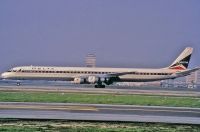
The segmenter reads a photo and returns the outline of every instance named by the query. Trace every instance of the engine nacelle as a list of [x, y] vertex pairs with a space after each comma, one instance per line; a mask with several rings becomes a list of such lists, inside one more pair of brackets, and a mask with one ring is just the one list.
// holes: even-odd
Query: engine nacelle
[[89, 76], [84, 78], [78, 77], [74, 78], [74, 81], [72, 81], [76, 84], [97, 84], [95, 83], [99, 84], [103, 84], [102, 83], [109, 85], [113, 83], [113, 81], [111, 79], [103, 77], [93, 76]]
[[92, 84], [96, 84], [94, 83], [98, 82], [98, 80], [99, 78], [95, 76], [89, 76], [87, 79], [88, 83]]
[[83, 78], [82, 78], [76, 77], [78, 78], [74, 78], [74, 83], [77, 84], [85, 83], [85, 79]]

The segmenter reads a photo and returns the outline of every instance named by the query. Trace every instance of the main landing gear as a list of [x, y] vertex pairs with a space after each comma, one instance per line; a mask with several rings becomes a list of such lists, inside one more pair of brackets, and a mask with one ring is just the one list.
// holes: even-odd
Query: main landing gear
[[105, 88], [105, 85], [101, 85], [103, 84], [99, 85], [98, 84], [94, 86], [96, 87], [94, 88]]
[[19, 82], [17, 82], [17, 86], [20, 86], [22, 84]]

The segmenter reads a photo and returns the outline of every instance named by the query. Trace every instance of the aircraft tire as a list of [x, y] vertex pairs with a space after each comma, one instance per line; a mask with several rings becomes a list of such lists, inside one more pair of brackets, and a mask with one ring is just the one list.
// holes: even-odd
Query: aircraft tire
[[19, 82], [17, 82], [17, 86], [20, 86], [22, 84]]
[[105, 85], [95, 85], [95, 88], [105, 88]]

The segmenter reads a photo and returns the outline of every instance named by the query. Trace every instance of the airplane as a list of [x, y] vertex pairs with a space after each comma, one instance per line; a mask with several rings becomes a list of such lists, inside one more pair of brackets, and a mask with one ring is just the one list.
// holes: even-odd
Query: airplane
[[[167, 67], [163, 68], [155, 69], [147, 69], [125, 68], [113, 68], [91, 67], [61, 67], [39, 66], [27, 66], [15, 67], [1, 74], [2, 79], [27, 80], [48, 80], [71, 81], [77, 84], [94, 84], [96, 89], [97, 88], [105, 88], [105, 85], [110, 85], [116, 82], [146, 82], [164, 80], [169, 79], [173, 79], [189, 75], [193, 72], [194, 72], [200, 69], [200, 67], [199, 67], [192, 69], [187, 69], [189, 64], [190, 59], [193, 51], [193, 48], [189, 47], [187, 47], [178, 57], [172, 64]], [[20, 83], [16, 84], [20, 86]]]

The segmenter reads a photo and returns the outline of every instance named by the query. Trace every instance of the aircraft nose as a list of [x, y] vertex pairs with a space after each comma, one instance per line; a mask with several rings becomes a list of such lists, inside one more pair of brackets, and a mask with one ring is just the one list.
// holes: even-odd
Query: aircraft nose
[[1, 78], [7, 78], [9, 73], [5, 72], [1, 74]]

